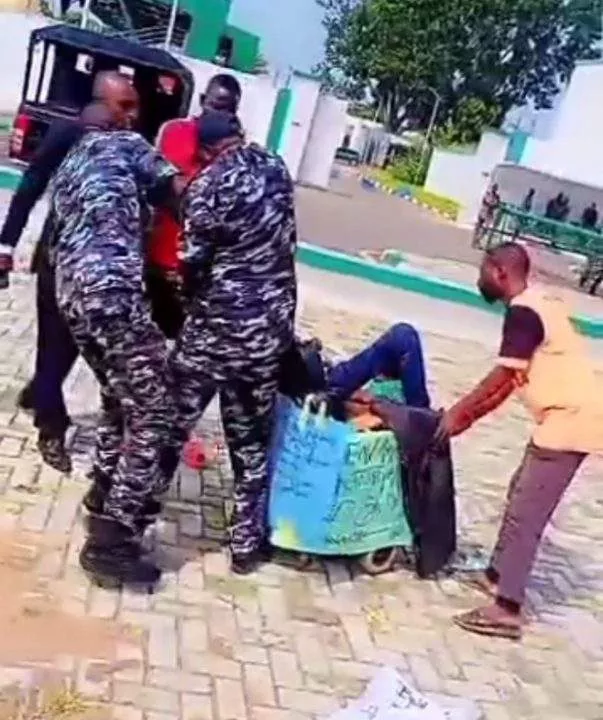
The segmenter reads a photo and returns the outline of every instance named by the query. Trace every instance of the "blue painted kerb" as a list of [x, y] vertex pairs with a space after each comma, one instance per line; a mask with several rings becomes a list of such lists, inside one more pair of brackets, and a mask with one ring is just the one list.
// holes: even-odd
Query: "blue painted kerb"
[[[322, 270], [366, 280], [397, 289], [416, 293], [436, 299], [476, 308], [491, 313], [502, 314], [501, 306], [492, 306], [485, 303], [477, 291], [468, 286], [434, 277], [414, 274], [403, 269], [380, 264], [358, 257], [320, 247], [307, 243], [299, 243], [297, 259], [303, 264]], [[575, 316], [574, 319], [581, 333], [593, 338], [603, 338], [603, 318], [596, 318], [585, 316]], [[21, 176], [20, 171], [0, 166], [0, 189], [14, 190]]]

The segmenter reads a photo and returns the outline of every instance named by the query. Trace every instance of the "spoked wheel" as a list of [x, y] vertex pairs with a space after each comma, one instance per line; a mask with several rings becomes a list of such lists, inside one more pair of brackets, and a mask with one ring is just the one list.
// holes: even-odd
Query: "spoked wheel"
[[382, 548], [358, 557], [357, 561], [361, 568], [367, 573], [371, 575], [378, 575], [390, 571], [394, 566], [398, 557], [398, 547], [391, 547], [389, 548]]

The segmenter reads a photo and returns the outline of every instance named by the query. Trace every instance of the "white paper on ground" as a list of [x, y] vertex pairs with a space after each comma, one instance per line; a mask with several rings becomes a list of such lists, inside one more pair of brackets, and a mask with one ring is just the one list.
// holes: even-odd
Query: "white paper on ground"
[[329, 720], [479, 720], [481, 714], [476, 705], [471, 701], [461, 704], [455, 702], [449, 707], [445, 707], [445, 702], [437, 701], [422, 694], [398, 671], [391, 667], [382, 667], [376, 674], [361, 697], [343, 709], [330, 716]]

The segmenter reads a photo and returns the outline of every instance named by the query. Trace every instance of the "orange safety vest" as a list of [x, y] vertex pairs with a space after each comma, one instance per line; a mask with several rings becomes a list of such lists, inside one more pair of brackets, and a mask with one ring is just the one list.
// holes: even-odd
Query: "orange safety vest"
[[[157, 143], [157, 148], [162, 155], [179, 170], [189, 180], [202, 169], [198, 159], [198, 120], [193, 118], [169, 120], [161, 129]], [[165, 272], [177, 272], [179, 268], [178, 250], [181, 227], [168, 210], [158, 209], [155, 214], [149, 243], [148, 256], [150, 264], [159, 268]]]

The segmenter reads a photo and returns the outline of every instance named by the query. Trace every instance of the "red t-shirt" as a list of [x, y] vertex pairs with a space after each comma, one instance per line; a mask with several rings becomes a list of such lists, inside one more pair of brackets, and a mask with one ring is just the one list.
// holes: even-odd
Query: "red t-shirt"
[[[160, 131], [157, 143], [157, 148], [165, 158], [181, 171], [188, 180], [202, 169], [198, 159], [198, 120], [194, 118], [174, 119], [166, 123]], [[149, 246], [149, 259], [151, 264], [157, 266], [166, 271], [178, 271], [179, 267], [178, 252], [179, 239], [181, 228], [172, 215], [166, 210], [159, 209], [155, 214]]]

